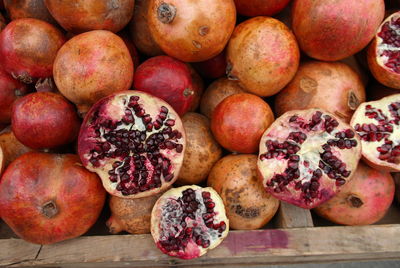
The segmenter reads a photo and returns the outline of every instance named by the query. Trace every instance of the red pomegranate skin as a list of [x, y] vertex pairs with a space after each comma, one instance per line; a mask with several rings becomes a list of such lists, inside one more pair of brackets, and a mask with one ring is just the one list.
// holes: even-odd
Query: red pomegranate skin
[[294, 0], [292, 10], [292, 28], [302, 51], [312, 58], [328, 61], [334, 61], [342, 59], [352, 55], [363, 49], [372, 39], [384, 17], [385, 9], [384, 0], [366, 0], [362, 1], [346, 0], [327, 0], [323, 1], [305, 0]]
[[181, 116], [187, 112], [191, 107], [194, 98], [193, 97], [195, 90], [190, 70], [185, 63], [168, 56], [157, 56], [147, 60], [140, 65], [135, 72], [133, 86], [134, 84], [134, 89], [146, 92], [162, 99], [171, 105], [177, 113]]
[[238, 0], [234, 0], [236, 7], [238, 13], [245, 16], [252, 16], [250, 17], [259, 16], [272, 16], [278, 13], [286, 7], [291, 0]]
[[52, 24], [57, 25], [56, 20], [52, 17], [44, 3], [44, 0], [4, 0], [4, 5], [7, 12], [10, 18], [10, 19], [14, 20], [24, 18], [34, 18], [42, 20]]
[[86, 170], [81, 164], [78, 156], [69, 154], [63, 155], [31, 152], [21, 156], [9, 165], [4, 173], [0, 182], [0, 205], [1, 217], [18, 236], [32, 243], [41, 244], [50, 244], [79, 236], [86, 232], [96, 221], [104, 205], [106, 194], [97, 175]]
[[193, 67], [204, 77], [213, 79], [221, 77], [225, 75], [227, 65], [226, 58], [226, 50], [225, 50], [221, 52], [221, 53], [214, 57], [208, 60], [200, 62], [194, 63], [193, 62]]

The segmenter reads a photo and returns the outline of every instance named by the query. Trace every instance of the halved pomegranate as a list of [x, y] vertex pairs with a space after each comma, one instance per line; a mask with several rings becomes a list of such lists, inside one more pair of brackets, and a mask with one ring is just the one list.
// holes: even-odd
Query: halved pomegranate
[[95, 172], [101, 177], [105, 189], [112, 195], [128, 198], [138, 198], [156, 194], [166, 189], [177, 179], [183, 160], [186, 143], [186, 137], [181, 120], [171, 106], [161, 99], [139, 91], [122, 91], [108, 96], [95, 103], [86, 116], [81, 128], [78, 140], [78, 152], [85, 167], [91, 171]]
[[194, 185], [171, 189], [162, 195], [153, 207], [151, 218], [151, 233], [157, 246], [163, 253], [176, 257], [184, 259], [191, 259], [199, 257], [203, 255], [209, 250], [218, 246], [227, 235], [229, 228], [229, 222], [226, 216], [223, 202], [219, 195], [210, 187], [204, 188]]
[[264, 133], [260, 143], [258, 166], [264, 188], [277, 198], [300, 207], [309, 209], [315, 207], [332, 198], [351, 177], [361, 157], [361, 146], [360, 139], [352, 128], [332, 114], [319, 109], [309, 109], [291, 111], [284, 114], [275, 121]]

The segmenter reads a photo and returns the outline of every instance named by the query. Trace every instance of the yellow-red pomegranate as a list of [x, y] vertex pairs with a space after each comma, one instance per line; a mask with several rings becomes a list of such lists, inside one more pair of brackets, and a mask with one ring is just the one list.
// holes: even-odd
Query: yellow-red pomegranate
[[45, 5], [44, 0], [4, 0], [4, 5], [7, 12], [11, 20], [14, 20], [24, 18], [33, 18], [45, 21], [52, 24], [56, 25], [57, 23], [50, 13]]
[[278, 13], [286, 7], [291, 0], [271, 0], [267, 1], [263, 0], [234, 0], [236, 7], [238, 13], [242, 15], [251, 17], [258, 16], [272, 16]]

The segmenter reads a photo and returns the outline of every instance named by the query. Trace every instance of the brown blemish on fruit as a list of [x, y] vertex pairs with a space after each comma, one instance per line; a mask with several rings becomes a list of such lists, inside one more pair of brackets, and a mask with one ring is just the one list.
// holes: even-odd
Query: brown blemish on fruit
[[348, 107], [352, 110], [356, 110], [356, 108], [360, 105], [360, 101], [359, 100], [353, 91], [350, 91], [348, 94]]
[[305, 76], [300, 79], [300, 89], [303, 91], [307, 93], [313, 93], [315, 92], [317, 87], [318, 87], [318, 82], [311, 78], [307, 76]]
[[199, 41], [193, 40], [192, 39], [192, 43], [197, 49], [201, 49], [202, 47], [201, 43], [197, 42]]
[[361, 199], [356, 196], [352, 195], [347, 198], [347, 199], [351, 206], [351, 207], [358, 208], [362, 206], [364, 204]]
[[199, 35], [204, 36], [208, 34], [209, 32], [209, 27], [205, 25], [204, 26], [200, 26], [199, 29]]

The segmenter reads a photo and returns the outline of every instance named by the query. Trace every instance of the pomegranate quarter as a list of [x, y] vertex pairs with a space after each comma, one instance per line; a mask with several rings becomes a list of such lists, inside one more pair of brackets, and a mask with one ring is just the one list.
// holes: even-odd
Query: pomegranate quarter
[[265, 132], [260, 142], [258, 169], [265, 189], [275, 197], [281, 200], [303, 208], [310, 209], [315, 207], [332, 198], [351, 177], [361, 157], [361, 145], [359, 137], [351, 127], [332, 114], [319, 109], [310, 109], [290, 111], [284, 114], [275, 121]]

